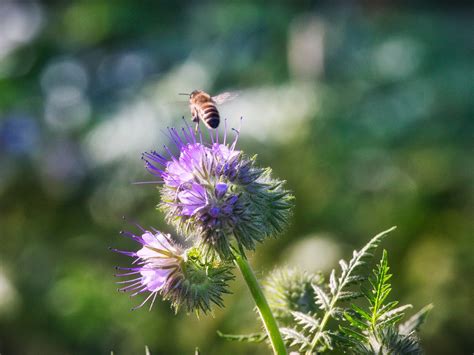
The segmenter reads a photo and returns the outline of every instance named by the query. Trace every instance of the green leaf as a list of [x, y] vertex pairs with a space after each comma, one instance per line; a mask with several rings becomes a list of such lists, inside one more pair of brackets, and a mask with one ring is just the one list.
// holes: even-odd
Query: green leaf
[[290, 346], [299, 345], [299, 349], [303, 349], [307, 347], [310, 346], [310, 341], [306, 336], [292, 328], [280, 328], [280, 331], [285, 340], [289, 341], [290, 345]]
[[[353, 353], [384, 354], [420, 354], [421, 348], [418, 339], [414, 335], [414, 331], [422, 322], [430, 308], [423, 309], [402, 326], [396, 329], [395, 324], [401, 320], [406, 310], [412, 307], [411, 305], [398, 306], [398, 301], [386, 302], [392, 289], [390, 282], [392, 276], [389, 271], [387, 251], [384, 250], [380, 261], [373, 270], [372, 275], [368, 280], [369, 288], [361, 287], [368, 302], [368, 311], [353, 304], [351, 310], [344, 313], [345, 319], [349, 322], [349, 326], [339, 328], [341, 335], [338, 339], [348, 351]], [[349, 268], [353, 265], [349, 262]]]
[[421, 310], [411, 317], [405, 322], [399, 326], [399, 330], [401, 334], [409, 335], [410, 334], [418, 330], [420, 326], [424, 323], [430, 311], [435, 307], [431, 304], [429, 304], [424, 307]]
[[335, 270], [333, 269], [330, 275], [329, 283], [330, 289], [332, 295], [335, 295], [337, 291], [337, 286], [338, 286], [335, 274]]
[[323, 290], [322, 288], [318, 286], [313, 284], [312, 286], [315, 293], [316, 302], [320, 307], [321, 310], [328, 311], [330, 310], [330, 300], [328, 296]]
[[408, 304], [391, 310], [381, 315], [378, 320], [378, 326], [380, 327], [384, 327], [388, 325], [392, 325], [396, 323], [404, 316], [403, 312], [407, 309], [412, 308], [412, 305]]
[[371, 315], [367, 312], [361, 308], [354, 304], [351, 305], [351, 306], [353, 310], [363, 318], [370, 322], [371, 319]]
[[[382, 240], [387, 234], [395, 229], [395, 226], [373, 237], [361, 250], [352, 252], [352, 259], [348, 262], [340, 259], [339, 263], [341, 271], [339, 276], [335, 276], [337, 271], [333, 270], [329, 278], [328, 293], [321, 287], [313, 284], [315, 304], [323, 311], [319, 318], [320, 320], [317, 325], [308, 319], [298, 321], [295, 321], [295, 328], [281, 328], [281, 331], [287, 341], [291, 341], [289, 346], [298, 345], [301, 352], [304, 349], [308, 354], [316, 351], [321, 352], [332, 348], [332, 337], [326, 328], [330, 318], [340, 322], [344, 317], [357, 329], [360, 327], [365, 332], [371, 319], [369, 312], [358, 315], [356, 310], [351, 314], [344, 314], [338, 303], [349, 300], [353, 298], [360, 297], [362, 293], [351, 290], [347, 290], [348, 286], [356, 284], [366, 280], [366, 276], [360, 275], [359, 270], [373, 254], [374, 249], [379, 245]], [[357, 330], [352, 329], [352, 337], [356, 337], [356, 334], [364, 340], [364, 335]], [[388, 293], [389, 289], [385, 287], [381, 289], [381, 294], [384, 295]], [[302, 325], [303, 329], [299, 329]]]
[[341, 326], [340, 328], [341, 332], [350, 338], [355, 339], [361, 342], [364, 342], [366, 338], [366, 335], [351, 328]]
[[357, 313], [350, 314], [352, 313], [349, 312], [345, 312], [344, 315], [344, 317], [352, 326], [362, 330], [364, 330], [368, 328], [368, 324], [362, 320]]
[[362, 296], [362, 293], [353, 291], [341, 291], [339, 294], [338, 300], [341, 301], [347, 301], [352, 300], [358, 298]]
[[247, 334], [226, 334], [219, 331], [217, 331], [218, 336], [226, 340], [231, 341], [235, 341], [253, 343], [259, 343], [263, 341], [267, 338], [267, 334], [263, 332], [259, 332]]
[[302, 326], [304, 330], [308, 330], [310, 332], [314, 331], [319, 325], [319, 320], [315, 318], [314, 318], [310, 315], [301, 312], [293, 311], [291, 313], [297, 323]]

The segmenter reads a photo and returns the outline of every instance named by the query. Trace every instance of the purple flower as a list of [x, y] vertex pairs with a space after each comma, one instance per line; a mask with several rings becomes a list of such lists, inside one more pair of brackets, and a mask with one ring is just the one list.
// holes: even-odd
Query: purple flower
[[165, 146], [166, 156], [156, 152], [144, 153], [143, 157], [147, 170], [162, 182], [160, 208], [165, 212], [167, 221], [176, 226], [179, 233], [197, 241], [210, 252], [216, 252], [225, 259], [231, 255], [231, 239], [235, 238], [240, 245], [248, 249], [254, 249], [255, 243], [281, 231], [288, 219], [292, 196], [282, 188], [282, 182], [270, 178], [270, 170], [256, 167], [254, 158], [250, 159], [242, 151], [235, 149], [238, 138], [238, 131], [233, 141], [228, 144], [226, 133], [221, 142], [216, 131], [209, 131], [211, 144], [204, 143], [201, 131], [197, 134], [188, 126], [179, 132], [173, 128], [169, 129], [169, 135], [179, 151], [175, 155]]
[[209, 263], [198, 249], [194, 248], [184, 249], [175, 242], [169, 234], [164, 234], [156, 230], [150, 231], [142, 229], [142, 235], [136, 235], [130, 232], [121, 233], [141, 244], [141, 248], [136, 252], [111, 249], [117, 252], [134, 258], [133, 267], [117, 267], [122, 273], [115, 275], [119, 277], [130, 277], [130, 279], [118, 282], [125, 285], [118, 290], [131, 293], [131, 297], [144, 293], [148, 293], [142, 303], [132, 309], [134, 310], [141, 307], [151, 300], [150, 309], [151, 309], [159, 293], [164, 300], [170, 300], [175, 311], [183, 307], [189, 312], [195, 311], [209, 312], [212, 303], [222, 306], [222, 293], [228, 293], [228, 281], [233, 278], [229, 266], [215, 261]]
[[127, 272], [115, 276], [130, 276], [134, 275], [137, 277], [119, 283], [127, 284], [118, 291], [127, 292], [132, 292], [132, 297], [145, 292], [149, 292], [149, 294], [141, 304], [133, 309], [142, 307], [145, 303], [151, 299], [150, 309], [151, 309], [158, 293], [166, 288], [170, 289], [176, 278], [181, 276], [181, 264], [184, 259], [184, 253], [181, 247], [174, 243], [170, 236], [157, 231], [153, 232], [143, 230], [143, 234], [138, 236], [129, 232], [121, 232], [125, 235], [131, 238], [141, 244], [142, 248], [135, 252], [124, 251], [113, 249], [115, 251], [136, 258], [134, 262], [135, 266], [128, 268], [116, 268]]

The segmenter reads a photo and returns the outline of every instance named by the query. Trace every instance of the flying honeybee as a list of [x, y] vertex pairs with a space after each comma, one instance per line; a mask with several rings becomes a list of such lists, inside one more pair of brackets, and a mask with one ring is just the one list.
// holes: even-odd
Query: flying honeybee
[[[215, 96], [211, 96], [207, 93], [201, 90], [194, 90], [189, 95], [189, 103], [192, 116], [192, 121], [196, 123], [196, 131], [200, 120], [209, 128], [214, 129], [218, 127], [220, 120], [219, 112], [216, 106], [233, 99], [238, 95], [237, 93], [225, 92]], [[188, 94], [179, 94], [182, 95], [188, 95]]]

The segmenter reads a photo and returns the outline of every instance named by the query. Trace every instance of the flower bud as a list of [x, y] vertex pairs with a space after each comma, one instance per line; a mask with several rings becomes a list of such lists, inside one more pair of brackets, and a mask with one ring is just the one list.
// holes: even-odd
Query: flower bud
[[286, 268], [274, 269], [267, 277], [264, 282], [264, 292], [267, 298], [270, 307], [275, 317], [282, 326], [290, 325], [293, 320], [291, 312], [296, 311], [307, 314], [314, 313], [318, 310], [315, 300], [314, 290], [312, 284], [318, 285], [323, 282], [323, 278], [321, 274], [313, 274], [294, 268]]

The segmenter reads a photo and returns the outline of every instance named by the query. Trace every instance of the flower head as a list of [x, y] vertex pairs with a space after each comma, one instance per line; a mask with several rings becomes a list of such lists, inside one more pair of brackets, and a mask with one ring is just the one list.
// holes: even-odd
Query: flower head
[[187, 312], [196, 311], [210, 312], [212, 302], [222, 307], [222, 294], [227, 292], [227, 283], [232, 277], [228, 266], [222, 265], [215, 261], [211, 263], [206, 262], [194, 248], [185, 249], [174, 242], [170, 235], [164, 234], [156, 230], [151, 231], [143, 230], [140, 236], [127, 232], [121, 232], [139, 243], [143, 246], [136, 252], [123, 251], [115, 249], [112, 250], [135, 258], [132, 267], [116, 267], [124, 272], [115, 276], [124, 277], [135, 276], [128, 280], [118, 282], [125, 285], [118, 291], [131, 292], [131, 297], [143, 293], [149, 293], [143, 302], [133, 309], [140, 308], [151, 299], [150, 310], [159, 294], [166, 300], [170, 300], [176, 312], [183, 306]]
[[289, 192], [282, 187], [284, 182], [270, 178], [271, 170], [259, 168], [255, 164], [255, 158], [249, 158], [242, 151], [235, 149], [238, 138], [238, 133], [232, 143], [228, 144], [226, 134], [220, 143], [218, 133], [210, 132], [211, 143], [204, 143], [202, 133], [195, 134], [189, 126], [179, 132], [175, 129], [169, 129], [170, 136], [179, 150], [175, 156], [165, 145], [167, 156], [161, 155], [156, 152], [144, 153], [143, 157], [148, 171], [162, 180], [160, 208], [165, 212], [167, 220], [175, 226], [181, 234], [197, 239], [208, 252], [215, 252], [226, 259], [230, 256], [232, 237], [241, 248], [254, 249], [257, 242], [261, 242], [267, 237], [281, 232], [288, 221], [292, 198]]
[[293, 319], [292, 312], [296, 311], [308, 314], [315, 313], [318, 309], [314, 301], [315, 297], [313, 286], [321, 284], [324, 280], [322, 276], [318, 273], [310, 273], [294, 268], [285, 267], [273, 270], [267, 277], [264, 282], [264, 291], [270, 306], [277, 320], [283, 325], [287, 325], [291, 323]]

